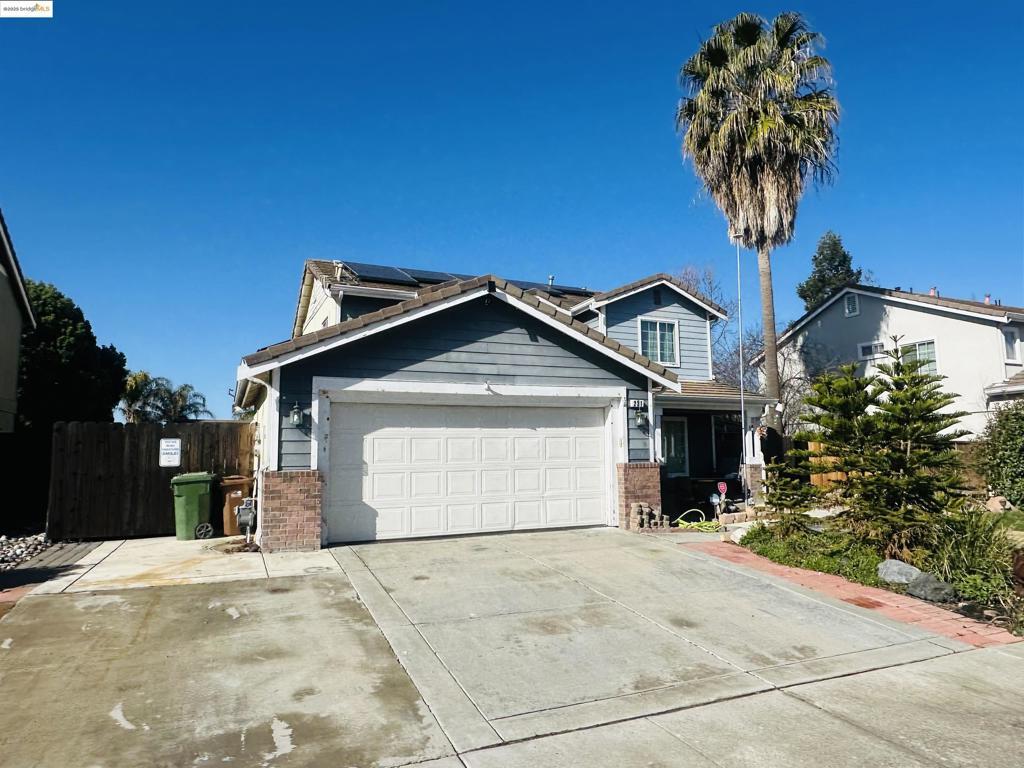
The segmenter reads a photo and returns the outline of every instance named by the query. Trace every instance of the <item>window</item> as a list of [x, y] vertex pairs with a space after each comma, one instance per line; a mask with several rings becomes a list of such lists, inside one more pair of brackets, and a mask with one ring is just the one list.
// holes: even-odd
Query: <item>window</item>
[[1019, 334], [1017, 329], [1011, 328], [1002, 330], [1004, 345], [1004, 359], [1008, 362], [1021, 362], [1019, 348]]
[[859, 297], [857, 294], [849, 293], [845, 295], [844, 304], [844, 308], [845, 316], [848, 317], [859, 315]]
[[883, 342], [869, 342], [858, 345], [858, 357], [862, 360], [869, 360], [883, 356], [885, 351]]
[[926, 362], [919, 370], [920, 373], [931, 374], [937, 374], [937, 369], [935, 343], [934, 341], [923, 341], [900, 346], [904, 361], [920, 360]]
[[677, 345], [677, 325], [675, 321], [654, 320], [640, 318], [640, 352], [653, 361], [668, 366], [678, 366]]

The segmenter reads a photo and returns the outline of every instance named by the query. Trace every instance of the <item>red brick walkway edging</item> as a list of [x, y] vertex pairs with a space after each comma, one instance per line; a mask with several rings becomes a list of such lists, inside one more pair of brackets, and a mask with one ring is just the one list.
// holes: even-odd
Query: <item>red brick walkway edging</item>
[[739, 545], [725, 542], [692, 542], [679, 545], [749, 568], [771, 574], [850, 604], [880, 613], [890, 619], [910, 624], [940, 635], [978, 647], [1009, 644], [1024, 640], [999, 627], [965, 617], [955, 612], [921, 600], [882, 589], [861, 585], [837, 576], [800, 568], [781, 565], [758, 555]]

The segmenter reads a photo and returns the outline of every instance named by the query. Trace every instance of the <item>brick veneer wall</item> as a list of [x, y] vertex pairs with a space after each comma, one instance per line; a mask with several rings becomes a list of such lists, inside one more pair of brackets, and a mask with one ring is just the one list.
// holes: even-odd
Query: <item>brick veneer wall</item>
[[659, 463], [644, 462], [640, 463], [625, 463], [616, 465], [618, 496], [617, 502], [619, 527], [628, 529], [630, 518], [630, 508], [632, 503], [644, 503], [660, 511], [662, 506], [661, 493], [661, 467]]
[[269, 471], [264, 473], [259, 512], [261, 516], [261, 549], [266, 552], [319, 550], [321, 545], [321, 510], [322, 478], [318, 470], [292, 470], [288, 471]]

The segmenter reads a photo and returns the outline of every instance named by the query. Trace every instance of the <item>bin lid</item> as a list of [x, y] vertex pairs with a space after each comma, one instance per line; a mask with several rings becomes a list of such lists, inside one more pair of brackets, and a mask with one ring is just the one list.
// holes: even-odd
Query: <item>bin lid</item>
[[217, 476], [213, 473], [207, 472], [194, 472], [176, 475], [171, 480], [171, 485], [179, 485], [195, 483], [210, 483]]

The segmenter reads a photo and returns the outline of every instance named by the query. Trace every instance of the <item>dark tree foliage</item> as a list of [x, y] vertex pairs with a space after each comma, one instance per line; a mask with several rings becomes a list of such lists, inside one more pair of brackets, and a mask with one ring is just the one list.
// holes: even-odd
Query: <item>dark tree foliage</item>
[[111, 345], [100, 346], [81, 309], [53, 285], [26, 280], [26, 286], [37, 320], [37, 328], [23, 333], [19, 368], [18, 413], [21, 428], [49, 430], [55, 421], [112, 421], [114, 409], [124, 390], [127, 373], [124, 355]]
[[797, 286], [797, 294], [804, 301], [806, 310], [810, 311], [822, 303], [837, 290], [845, 285], [862, 282], [863, 276], [863, 269], [853, 269], [851, 255], [843, 246], [840, 236], [834, 232], [828, 230], [819, 241], [816, 251], [812, 257], [812, 271], [808, 278]]

